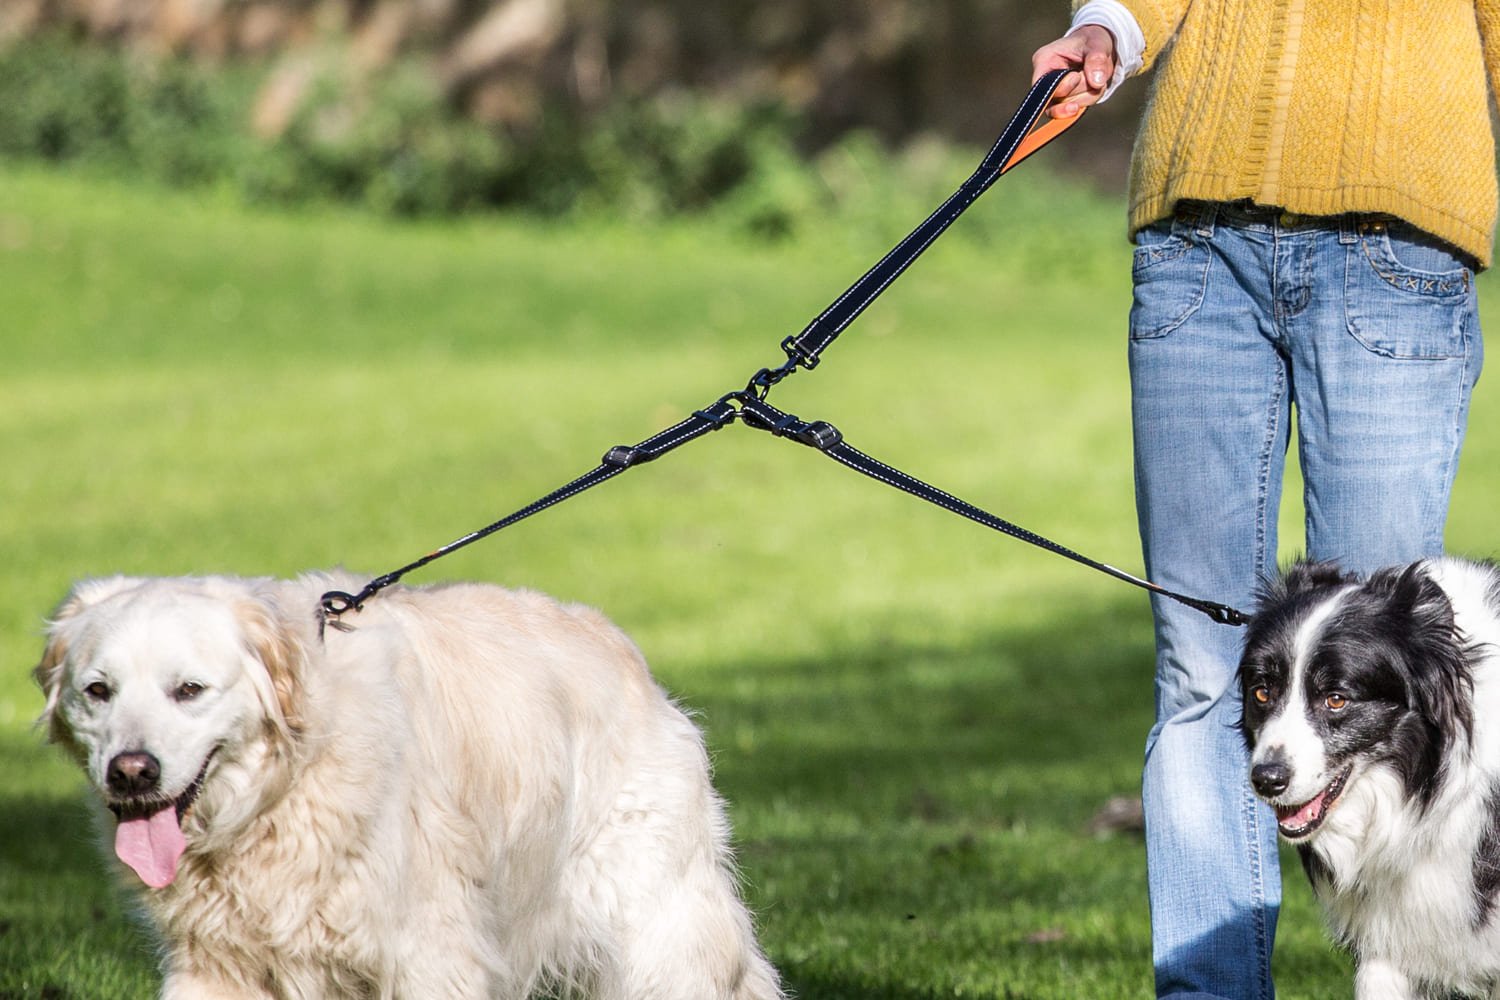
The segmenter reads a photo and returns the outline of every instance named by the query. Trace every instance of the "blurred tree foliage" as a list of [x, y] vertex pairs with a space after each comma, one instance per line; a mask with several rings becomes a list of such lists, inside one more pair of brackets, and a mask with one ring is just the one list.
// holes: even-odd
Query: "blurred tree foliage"
[[[1065, 26], [1068, 6], [1060, 0], [1038, 5], [1011, 0], [645, 0], [625, 4], [607, 0], [5, 0], [0, 5], [0, 154], [121, 162], [176, 181], [231, 176], [252, 198], [291, 199], [312, 195], [363, 200], [397, 213], [447, 212], [477, 204], [520, 204], [553, 211], [593, 199], [657, 213], [691, 211], [752, 190], [770, 212], [751, 225], [770, 232], [807, 192], [775, 171], [838, 145], [853, 133], [876, 136], [892, 148], [932, 139], [967, 145], [990, 142], [1030, 80], [1030, 53]], [[1053, 156], [1112, 189], [1122, 186], [1140, 87], [1099, 109]]]

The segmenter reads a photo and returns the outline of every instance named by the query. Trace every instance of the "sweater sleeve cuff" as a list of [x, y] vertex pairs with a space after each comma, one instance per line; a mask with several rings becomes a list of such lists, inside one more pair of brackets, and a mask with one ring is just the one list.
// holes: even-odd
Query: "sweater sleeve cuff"
[[1086, 25], [1099, 25], [1109, 31], [1114, 38], [1116, 54], [1116, 70], [1099, 100], [1099, 104], [1107, 100], [1124, 81], [1141, 70], [1145, 46], [1144, 35], [1134, 16], [1117, 0], [1090, 0], [1075, 11], [1070, 32]]

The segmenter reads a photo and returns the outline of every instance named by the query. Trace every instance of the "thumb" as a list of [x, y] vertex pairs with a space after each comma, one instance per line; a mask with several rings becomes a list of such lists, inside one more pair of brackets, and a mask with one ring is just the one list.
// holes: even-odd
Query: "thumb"
[[1091, 91], [1102, 92], [1107, 86], [1115, 74], [1116, 62], [1112, 51], [1092, 50], [1086, 53], [1083, 62], [1085, 84]]

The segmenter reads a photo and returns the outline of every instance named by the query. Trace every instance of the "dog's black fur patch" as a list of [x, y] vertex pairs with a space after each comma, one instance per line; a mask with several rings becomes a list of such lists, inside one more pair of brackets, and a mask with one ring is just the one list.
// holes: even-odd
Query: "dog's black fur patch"
[[1500, 894], [1500, 786], [1495, 786], [1490, 789], [1486, 805], [1488, 818], [1473, 860], [1473, 891], [1475, 902], [1475, 912], [1474, 927], [1481, 927], [1489, 921], [1495, 906], [1497, 894]]
[[[1300, 563], [1262, 590], [1257, 613], [1249, 628], [1239, 671], [1242, 694], [1241, 729], [1248, 747], [1254, 745], [1258, 731], [1288, 696], [1297, 695], [1309, 706], [1338, 691], [1351, 702], [1345, 711], [1314, 715], [1313, 726], [1326, 745], [1333, 770], [1356, 759], [1387, 764], [1401, 776], [1408, 796], [1428, 806], [1442, 785], [1447, 752], [1456, 738], [1472, 736], [1470, 651], [1455, 629], [1453, 610], [1443, 590], [1423, 570], [1421, 564], [1377, 572], [1363, 583], [1329, 563]], [[1297, 634], [1313, 609], [1343, 592], [1335, 611], [1323, 624], [1303, 677], [1302, 692], [1287, 692]], [[1262, 687], [1271, 698], [1264, 705], [1251, 695]]]
[[1500, 995], [1500, 762], [1490, 741], [1474, 742], [1493, 733], [1500, 693], [1500, 566], [1442, 556], [1358, 578], [1328, 563], [1300, 563], [1263, 588], [1239, 668], [1242, 691], [1240, 728], [1251, 754], [1250, 781], [1275, 810], [1282, 834], [1295, 844], [1315, 894], [1324, 904], [1333, 938], [1350, 951], [1361, 971], [1372, 963], [1383, 968], [1377, 975], [1401, 996]]

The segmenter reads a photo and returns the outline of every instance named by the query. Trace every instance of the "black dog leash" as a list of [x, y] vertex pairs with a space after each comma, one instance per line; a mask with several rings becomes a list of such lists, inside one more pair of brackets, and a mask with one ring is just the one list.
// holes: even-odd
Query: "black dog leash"
[[800, 369], [816, 368], [822, 352], [978, 198], [1004, 174], [1079, 120], [1077, 116], [1038, 123], [1065, 72], [1058, 69], [1038, 79], [978, 168], [945, 202], [796, 336], [786, 338], [781, 346], [788, 359], [777, 368], [762, 368], [742, 390], [730, 393], [684, 420], [632, 446], [612, 447], [596, 468], [525, 507], [366, 584], [356, 595], [332, 590], [320, 600], [322, 623], [339, 626], [339, 616], [351, 610], [358, 612], [368, 600], [413, 571], [602, 483], [636, 465], [643, 464], [740, 419], [748, 426], [809, 445], [851, 469], [979, 523], [1195, 609], [1224, 624], [1244, 625], [1249, 617], [1232, 607], [1180, 594], [1079, 554], [873, 459], [843, 442], [842, 435], [826, 421], [804, 422], [771, 406], [765, 399], [774, 386]]
[[737, 409], [728, 402], [732, 394], [632, 447], [619, 446], [611, 449], [595, 469], [504, 518], [453, 541], [409, 564], [372, 580], [357, 595], [334, 590], [324, 594], [320, 602], [324, 622], [336, 621], [340, 615], [350, 610], [360, 611], [365, 602], [409, 573], [464, 547], [575, 496], [614, 477], [634, 465], [650, 461], [710, 431], [717, 430], [731, 422], [737, 414]]
[[1248, 616], [1229, 606], [1172, 592], [1154, 583], [1083, 555], [1008, 521], [877, 460], [849, 445], [834, 426], [823, 421], [807, 422], [779, 410], [762, 399], [742, 399], [739, 415], [745, 424], [812, 447], [845, 466], [868, 477], [997, 531], [1200, 611], [1219, 623], [1240, 626], [1248, 623]]

